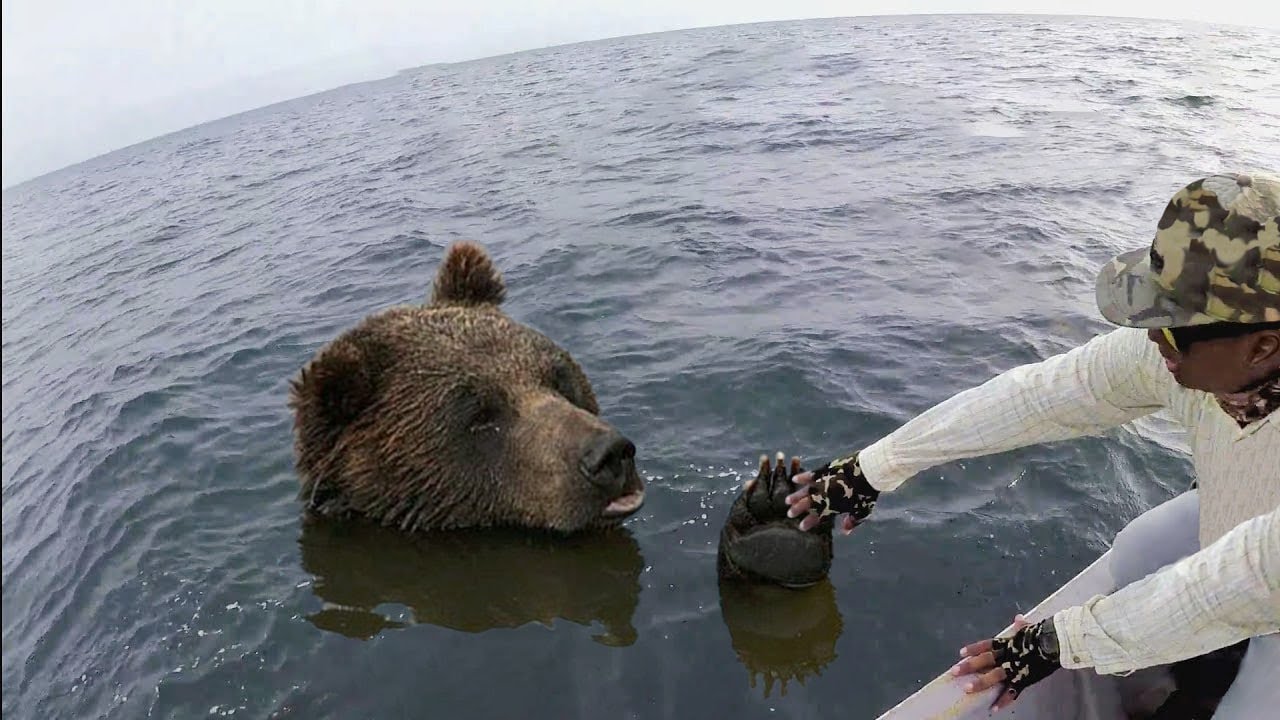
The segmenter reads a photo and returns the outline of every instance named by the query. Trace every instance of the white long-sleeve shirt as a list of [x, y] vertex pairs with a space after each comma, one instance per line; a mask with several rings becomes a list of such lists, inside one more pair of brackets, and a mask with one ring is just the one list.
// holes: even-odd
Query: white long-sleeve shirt
[[1144, 330], [1121, 327], [1066, 353], [1013, 369], [934, 406], [859, 453], [859, 464], [874, 488], [889, 492], [922, 470], [954, 460], [981, 456], [1044, 442], [1097, 434], [1166, 407], [1186, 428], [1200, 495], [1200, 553], [1124, 589], [1055, 615], [1064, 667], [1092, 667], [1099, 672], [1118, 673], [1179, 660], [1249, 637], [1280, 631], [1280, 549], [1275, 516], [1280, 500], [1280, 412], [1241, 428], [1217, 406], [1212, 395], [1178, 386]]

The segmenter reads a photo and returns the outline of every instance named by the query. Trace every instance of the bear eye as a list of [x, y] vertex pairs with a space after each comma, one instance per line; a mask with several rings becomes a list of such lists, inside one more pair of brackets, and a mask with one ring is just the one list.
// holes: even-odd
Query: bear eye
[[467, 425], [472, 433], [489, 432], [496, 430], [502, 417], [502, 410], [495, 401], [487, 399], [478, 399], [470, 409]]
[[549, 379], [549, 384], [552, 389], [574, 405], [581, 405], [577, 385], [572, 371], [567, 365], [557, 362], [552, 366]]
[[477, 382], [461, 382], [449, 391], [450, 398], [445, 407], [445, 415], [453, 419], [449, 424], [453, 427], [462, 429], [471, 434], [491, 432], [497, 429], [505, 414], [505, 406], [501, 396], [481, 388]]

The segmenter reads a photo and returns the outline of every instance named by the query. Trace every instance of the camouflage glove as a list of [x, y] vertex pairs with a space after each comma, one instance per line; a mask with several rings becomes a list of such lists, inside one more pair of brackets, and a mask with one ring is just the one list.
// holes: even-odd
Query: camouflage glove
[[992, 640], [992, 652], [994, 663], [1005, 671], [1005, 682], [1015, 697], [1020, 694], [1028, 687], [1047, 677], [1060, 668], [1059, 649], [1055, 628], [1051, 617], [1037, 623], [1023, 627], [1008, 638], [996, 638]]
[[809, 494], [812, 503], [810, 512], [822, 517], [848, 512], [855, 522], [861, 522], [871, 513], [880, 492], [870, 485], [859, 466], [857, 453], [849, 457], [832, 460], [814, 471]]

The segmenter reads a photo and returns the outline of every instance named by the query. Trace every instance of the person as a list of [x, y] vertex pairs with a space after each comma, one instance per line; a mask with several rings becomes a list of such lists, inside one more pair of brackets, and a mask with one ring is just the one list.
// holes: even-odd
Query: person
[[1263, 173], [1204, 176], [1176, 191], [1160, 218], [1150, 246], [1117, 255], [1099, 273], [1096, 284], [1097, 307], [1115, 328], [1065, 353], [1012, 369], [941, 402], [870, 445], [795, 477], [798, 488], [786, 500], [805, 531], [832, 514], [845, 535], [870, 516], [881, 492], [891, 492], [920, 471], [950, 461], [1098, 433], [1162, 409], [1170, 412], [1187, 430], [1195, 477], [1190, 490], [1142, 514], [1116, 536], [1109, 567], [1117, 589], [1032, 624], [1017, 617], [1012, 635], [967, 645], [953, 671], [973, 693], [1002, 685], [994, 707], [1005, 708], [1025, 689], [1063, 667], [1116, 676], [1172, 664], [1241, 642], [1248, 645], [1214, 718], [1257, 717], [1257, 707], [1280, 704], [1280, 463], [1280, 261], [1280, 178]]

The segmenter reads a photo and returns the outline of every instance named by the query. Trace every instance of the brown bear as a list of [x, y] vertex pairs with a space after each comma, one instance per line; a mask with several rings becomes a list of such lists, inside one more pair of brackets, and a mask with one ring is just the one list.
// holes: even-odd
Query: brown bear
[[644, 484], [635, 467], [635, 445], [602, 418], [592, 386], [570, 353], [539, 332], [510, 318], [501, 308], [506, 284], [481, 245], [464, 241], [449, 247], [426, 304], [395, 307], [373, 314], [323, 347], [291, 382], [289, 405], [294, 414], [294, 452], [301, 483], [299, 495], [310, 512], [328, 517], [359, 517], [407, 531], [503, 526], [572, 532], [614, 525], [636, 512], [644, 502]]

